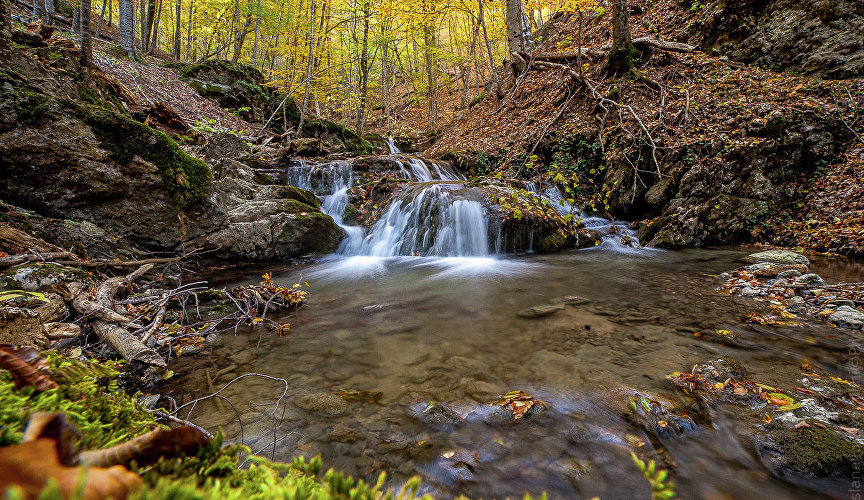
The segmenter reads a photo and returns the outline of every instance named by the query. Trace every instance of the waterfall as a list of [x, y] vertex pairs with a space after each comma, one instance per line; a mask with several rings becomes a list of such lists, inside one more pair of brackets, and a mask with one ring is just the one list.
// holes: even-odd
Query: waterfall
[[419, 191], [411, 190], [392, 203], [387, 212], [376, 223], [354, 253], [339, 252], [345, 255], [362, 255], [380, 257], [390, 257], [403, 255], [450, 257], [489, 256], [488, 227], [488, 217], [485, 209], [479, 201], [454, 198], [452, 191], [462, 187], [457, 184], [433, 184], [420, 187]]
[[614, 251], [625, 252], [635, 249], [642, 248], [635, 230], [630, 229], [627, 223], [622, 221], [613, 221], [600, 217], [587, 216], [577, 208], [569, 204], [556, 186], [542, 187], [533, 182], [525, 183], [526, 190], [536, 193], [543, 199], [547, 199], [555, 210], [564, 216], [573, 214], [575, 220], [580, 220], [585, 228], [593, 230], [603, 235], [601, 241], [597, 248]]
[[487, 213], [481, 202], [454, 197], [452, 192], [463, 186], [452, 182], [466, 179], [447, 165], [426, 161], [419, 158], [399, 156], [393, 159], [404, 178], [423, 183], [395, 200], [384, 215], [371, 229], [367, 236], [361, 226], [351, 226], [344, 223], [345, 209], [349, 202], [349, 191], [354, 181], [352, 163], [346, 160], [321, 164], [311, 165], [301, 160], [298, 165], [290, 168], [285, 174], [288, 184], [312, 191], [322, 199], [321, 210], [332, 218], [347, 233], [336, 252], [341, 255], [386, 257], [399, 256], [485, 256], [489, 254]]
[[395, 144], [392, 137], [387, 137], [386, 140], [387, 145], [389, 152], [391, 155], [396, 154], [400, 154], [401, 152], [399, 149]]

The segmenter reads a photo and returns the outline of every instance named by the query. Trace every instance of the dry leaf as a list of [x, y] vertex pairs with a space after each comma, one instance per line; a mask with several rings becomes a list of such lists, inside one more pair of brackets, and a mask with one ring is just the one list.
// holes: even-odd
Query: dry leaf
[[58, 388], [58, 385], [44, 374], [39, 371], [41, 369], [48, 369], [44, 359], [40, 357], [35, 349], [29, 348], [17, 348], [9, 346], [0, 346], [0, 368], [9, 371], [17, 387], [34, 386], [36, 390], [40, 392]]

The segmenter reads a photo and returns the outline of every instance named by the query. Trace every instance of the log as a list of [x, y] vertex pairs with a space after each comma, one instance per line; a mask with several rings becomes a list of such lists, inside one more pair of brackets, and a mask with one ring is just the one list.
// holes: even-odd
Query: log
[[[649, 36], [644, 37], [639, 37], [632, 40], [633, 45], [641, 48], [652, 47], [673, 52], [690, 53], [695, 51], [697, 47], [683, 43], [662, 40]], [[543, 52], [531, 55], [523, 52], [519, 55], [528, 60], [554, 62], [576, 60], [579, 56], [579, 50], [559, 52]], [[611, 44], [605, 44], [598, 47], [581, 48], [581, 56], [595, 58], [605, 57], [611, 48]]]
[[167, 257], [165, 258], [155, 258], [132, 261], [112, 261], [102, 260], [89, 262], [77, 261], [56, 261], [57, 264], [74, 266], [82, 268], [90, 268], [111, 267], [115, 268], [132, 267], [140, 266], [150, 264], [159, 264], [177, 262], [182, 259], [179, 257]]

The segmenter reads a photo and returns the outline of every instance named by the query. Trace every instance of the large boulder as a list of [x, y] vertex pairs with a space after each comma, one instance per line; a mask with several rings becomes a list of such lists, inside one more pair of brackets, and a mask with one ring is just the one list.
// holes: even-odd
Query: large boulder
[[864, 43], [860, 34], [864, 31], [864, 3], [859, 0], [822, 0], [814, 2], [801, 2], [797, 0], [747, 0], [731, 2], [724, 0], [712, 0], [707, 3], [690, 27], [690, 39], [707, 50], [711, 49], [732, 59], [780, 71], [787, 70], [802, 74], [817, 75], [829, 78], [851, 78], [864, 76]]
[[[275, 97], [272, 89], [266, 85], [267, 81], [259, 70], [248, 64], [223, 60], [208, 59], [194, 64], [174, 63], [168, 65], [179, 72], [180, 77], [200, 94], [213, 100], [222, 108], [238, 114], [238, 116], [248, 121], [262, 122], [268, 118], [280, 101]], [[289, 122], [296, 123], [299, 118], [299, 113], [293, 100], [289, 98], [286, 107]]]

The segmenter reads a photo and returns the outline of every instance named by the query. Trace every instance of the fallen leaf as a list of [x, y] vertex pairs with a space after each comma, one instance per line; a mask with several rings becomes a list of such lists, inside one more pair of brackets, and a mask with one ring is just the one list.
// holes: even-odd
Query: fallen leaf
[[853, 428], [840, 426], [840, 429], [850, 434], [854, 434], [855, 435], [859, 434], [859, 429], [857, 428]]
[[793, 427], [797, 429], [802, 428], [809, 428], [810, 426], [804, 419], [797, 424]]
[[39, 370], [47, 370], [47, 364], [44, 359], [40, 357], [35, 349], [29, 348], [17, 348], [3, 345], [0, 349], [0, 368], [9, 371], [17, 387], [34, 386], [35, 390], [41, 392], [60, 387], [56, 383]]

